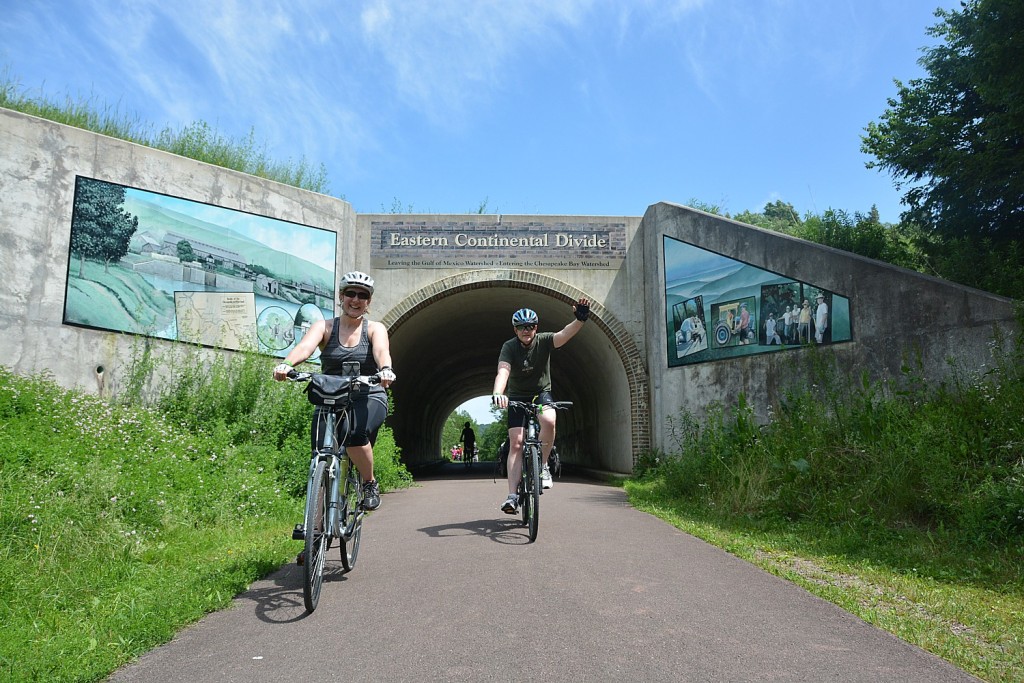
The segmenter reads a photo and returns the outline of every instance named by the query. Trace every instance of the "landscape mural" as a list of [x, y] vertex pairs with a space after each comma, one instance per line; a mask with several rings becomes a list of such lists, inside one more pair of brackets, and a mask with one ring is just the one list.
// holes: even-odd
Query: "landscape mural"
[[64, 319], [65, 324], [143, 335], [235, 350], [254, 350], [280, 357], [285, 356], [313, 321], [333, 315], [335, 272], [336, 236], [335, 232], [78, 176], [72, 214]]
[[666, 320], [668, 363], [670, 367], [758, 353], [775, 352], [810, 344], [827, 344], [852, 340], [850, 306], [847, 298], [809, 283], [798, 281], [663, 235], [665, 271]]

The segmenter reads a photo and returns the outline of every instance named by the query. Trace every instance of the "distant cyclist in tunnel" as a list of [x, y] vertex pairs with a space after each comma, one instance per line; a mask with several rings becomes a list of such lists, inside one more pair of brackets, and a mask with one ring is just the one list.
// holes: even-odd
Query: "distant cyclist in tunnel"
[[[573, 306], [575, 318], [557, 333], [538, 332], [539, 319], [535, 311], [525, 308], [517, 310], [512, 317], [515, 336], [504, 343], [500, 352], [496, 378], [493, 385], [492, 403], [501, 409], [508, 408], [509, 400], [547, 404], [552, 403], [550, 371], [550, 359], [552, 351], [564, 345], [578, 333], [589, 316], [591, 304], [587, 298], [581, 298]], [[508, 497], [500, 508], [508, 514], [517, 514], [519, 502], [516, 492], [522, 469], [521, 453], [527, 416], [524, 411], [513, 407], [508, 410]], [[542, 488], [553, 488], [548, 462], [555, 436], [556, 419], [555, 410], [548, 410], [539, 415], [543, 467], [541, 476]]]
[[476, 436], [470, 422], [466, 421], [464, 427], [461, 433], [460, 440], [463, 444], [463, 460], [466, 462], [472, 462], [475, 450]]

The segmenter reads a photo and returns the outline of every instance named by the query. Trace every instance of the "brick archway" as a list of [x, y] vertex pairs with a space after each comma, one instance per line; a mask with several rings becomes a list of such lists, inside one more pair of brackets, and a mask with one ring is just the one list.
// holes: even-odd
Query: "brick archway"
[[472, 290], [499, 287], [519, 289], [536, 292], [570, 304], [583, 296], [592, 300], [590, 322], [600, 329], [610, 342], [622, 364], [629, 390], [632, 461], [635, 465], [639, 455], [650, 449], [649, 379], [642, 355], [623, 324], [609, 311], [585, 292], [561, 280], [530, 271], [509, 269], [467, 271], [440, 279], [408, 295], [382, 317], [381, 322], [393, 333], [414, 315], [430, 305], [447, 297]]

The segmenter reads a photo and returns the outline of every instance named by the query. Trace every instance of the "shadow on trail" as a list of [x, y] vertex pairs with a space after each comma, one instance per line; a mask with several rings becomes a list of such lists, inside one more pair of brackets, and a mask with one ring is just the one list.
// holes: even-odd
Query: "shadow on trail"
[[473, 535], [482, 536], [498, 543], [509, 545], [529, 544], [528, 534], [519, 517], [510, 516], [506, 519], [482, 519], [420, 528], [418, 530], [433, 538], [449, 538]]
[[[304, 573], [302, 567], [296, 564], [294, 560], [268, 577], [273, 585], [251, 589], [242, 595], [241, 599], [251, 601], [254, 605], [254, 613], [259, 620], [266, 623], [285, 624], [300, 621], [311, 615], [305, 609], [303, 594]], [[328, 590], [328, 586], [344, 582], [349, 579], [342, 566], [338, 547], [331, 547], [330, 554], [325, 566], [323, 580], [323, 590]]]

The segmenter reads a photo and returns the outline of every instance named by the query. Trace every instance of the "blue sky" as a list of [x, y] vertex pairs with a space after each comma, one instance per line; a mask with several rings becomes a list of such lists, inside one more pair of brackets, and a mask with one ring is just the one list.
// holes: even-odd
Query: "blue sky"
[[782, 199], [802, 213], [836, 209], [865, 212], [876, 204], [884, 221], [898, 221], [901, 203], [888, 174], [866, 168], [859, 141], [865, 126], [882, 114], [898, 80], [920, 77], [921, 48], [936, 43], [925, 30], [936, 23], [935, 8], [958, 9], [958, 0], [211, 0], [0, 0], [0, 69], [29, 93], [88, 99], [152, 125], [155, 132], [203, 120], [227, 137], [243, 139], [252, 130], [271, 158], [325, 164], [332, 195], [346, 198], [357, 212], [477, 212], [513, 214], [640, 215], [656, 201], [714, 204], [733, 214]]
[[640, 215], [655, 201], [702, 201], [735, 213], [782, 198], [802, 213], [838, 209], [864, 212], [877, 203], [884, 221], [898, 220], [899, 197], [886, 173], [866, 169], [859, 136], [896, 92], [892, 80], [919, 77], [920, 48], [935, 42], [924, 31], [936, 22], [935, 7], [958, 8], [958, 0], [384, 0], [192, 1], [0, 0], [0, 66], [26, 90], [54, 96], [89, 97], [161, 129], [205, 120], [226, 136], [241, 138], [253, 130], [272, 158], [326, 164], [331, 194], [345, 197], [358, 212], [390, 211], [396, 204], [416, 212], [475, 213], [485, 201], [488, 213]]

